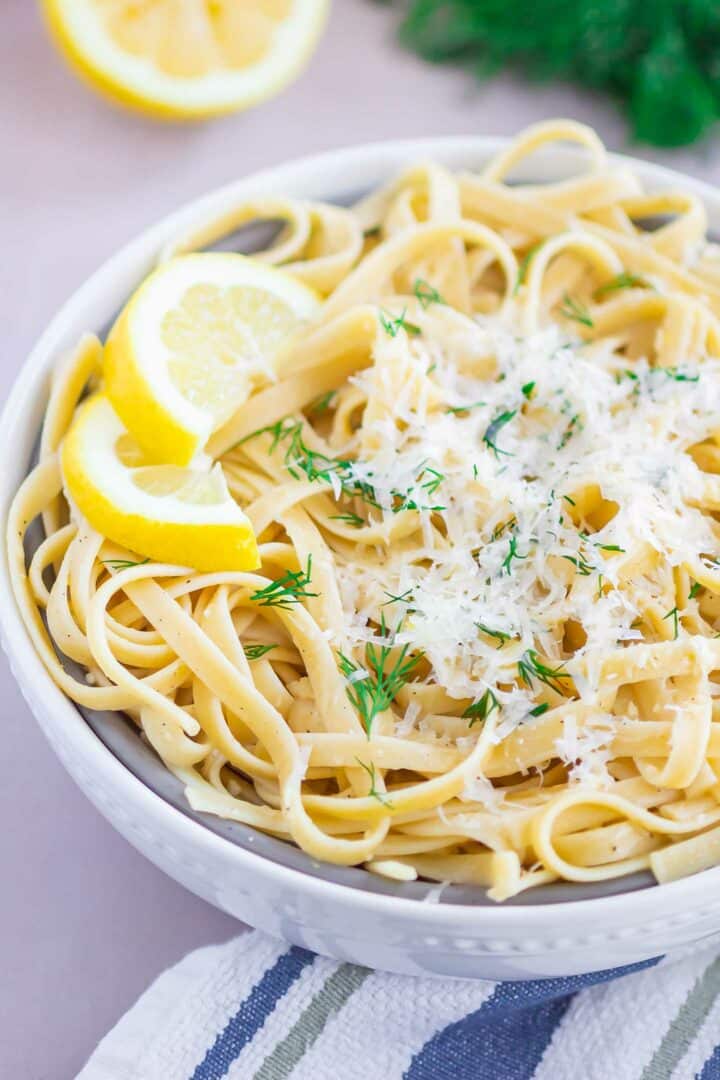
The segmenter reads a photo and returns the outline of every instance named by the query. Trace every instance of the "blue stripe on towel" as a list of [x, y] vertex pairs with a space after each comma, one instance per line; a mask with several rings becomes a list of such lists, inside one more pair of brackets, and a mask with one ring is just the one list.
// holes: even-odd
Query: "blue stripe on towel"
[[222, 1080], [243, 1049], [252, 1039], [305, 968], [314, 962], [316, 955], [295, 945], [288, 952], [281, 955], [274, 965], [266, 971], [208, 1050], [203, 1060], [194, 1071], [191, 1080]]
[[480, 1009], [436, 1033], [414, 1057], [405, 1075], [405, 1080], [437, 1080], [446, 1076], [456, 1080], [530, 1080], [575, 993], [584, 988], [654, 966], [661, 958], [587, 975], [527, 982], [500, 982]]
[[701, 1071], [697, 1076], [697, 1080], [720, 1080], [720, 1044], [718, 1044], [711, 1055], [706, 1061]]

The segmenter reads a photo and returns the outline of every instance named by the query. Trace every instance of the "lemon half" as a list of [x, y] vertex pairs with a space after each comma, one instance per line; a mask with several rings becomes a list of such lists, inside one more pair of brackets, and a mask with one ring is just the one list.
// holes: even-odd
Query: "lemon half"
[[124, 104], [152, 114], [177, 119], [218, 115], [248, 107], [278, 92], [296, 76], [308, 58], [324, 24], [329, 0], [42, 0], [52, 32], [71, 63], [93, 86]]
[[186, 469], [171, 465], [148, 464], [140, 448], [125, 429], [106, 397], [99, 393], [81, 405], [61, 448], [61, 463], [66, 492], [93, 528], [109, 539], [148, 558], [205, 571], [258, 569], [260, 562], [254, 533], [250, 522], [229, 493], [220, 465], [207, 469]]
[[148, 277], [132, 297], [110, 333], [105, 350], [104, 370], [107, 392], [119, 416], [152, 461], [186, 465], [205, 444], [211, 433], [223, 424], [258, 385], [273, 379], [273, 359], [281, 344], [317, 312], [320, 302], [316, 293], [287, 274], [247, 257], [231, 254], [195, 254], [172, 259]]

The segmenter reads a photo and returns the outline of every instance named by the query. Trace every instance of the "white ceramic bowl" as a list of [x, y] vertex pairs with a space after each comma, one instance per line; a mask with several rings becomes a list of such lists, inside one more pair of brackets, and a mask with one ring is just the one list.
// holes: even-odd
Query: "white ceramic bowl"
[[[84, 716], [51, 681], [27, 637], [13, 600], [4, 553], [0, 565], [0, 628], [11, 668], [33, 713], [70, 774], [104, 816], [141, 852], [184, 886], [239, 919], [320, 953], [378, 968], [406, 973], [513, 979], [575, 974], [638, 961], [720, 934], [720, 868], [660, 887], [639, 876], [591, 890], [573, 886], [549, 887], [502, 906], [490, 904], [479, 891], [451, 889], [435, 904], [418, 899], [428, 888], [395, 886], [361, 871], [321, 866], [279, 841], [192, 814], [167, 779], [168, 775], [118, 717]], [[413, 161], [435, 158], [453, 168], [475, 168], [504, 145], [502, 140], [465, 137], [375, 144], [301, 160], [244, 179], [203, 198], [140, 236], [101, 268], [61, 309], [21, 369], [0, 421], [0, 506], [5, 519], [11, 498], [30, 465], [45, 404], [49, 373], [59, 354], [87, 330], [104, 331], [129, 294], [152, 267], [162, 243], [195, 214], [220, 208], [244, 195], [278, 193], [342, 202], [378, 185]], [[711, 227], [720, 232], [720, 191], [644, 162], [624, 159], [651, 189], [681, 187], [699, 194], [708, 208]], [[533, 157], [526, 179], [563, 179], [581, 163], [576, 152], [559, 148]]]

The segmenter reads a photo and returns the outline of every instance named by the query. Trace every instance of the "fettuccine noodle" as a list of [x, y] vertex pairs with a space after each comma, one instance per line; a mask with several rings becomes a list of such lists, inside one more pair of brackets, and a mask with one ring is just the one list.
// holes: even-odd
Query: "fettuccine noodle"
[[[62, 690], [82, 707], [125, 711], [185, 787], [191, 806], [292, 841], [313, 857], [397, 878], [473, 883], [498, 900], [555, 879], [592, 883], [649, 867], [661, 883], [720, 862], [720, 262], [700, 200], [681, 190], [646, 194], [631, 171], [610, 161], [595, 134], [580, 125], [559, 121], [530, 128], [481, 172], [452, 174], [439, 164], [418, 164], [350, 209], [272, 197], [243, 202], [175, 237], [161, 258], [209, 246], [247, 222], [269, 218], [284, 223], [277, 242], [259, 255], [319, 290], [325, 298], [319, 319], [290, 340], [276, 361], [277, 380], [261, 385], [212, 438], [208, 447], [256, 530], [263, 567], [256, 573], [203, 573], [144, 560], [100, 535], [67, 506], [57, 450], [89, 383], [97, 382], [102, 348], [90, 334], [56, 370], [37, 465], [16, 496], [9, 524], [9, 552], [18, 603], [43, 663]], [[559, 140], [586, 149], [586, 170], [562, 183], [510, 185], [512, 170], [535, 150]], [[46, 537], [26, 565], [24, 532], [40, 514]], [[62, 656], [83, 665], [84, 681], [64, 670]]]

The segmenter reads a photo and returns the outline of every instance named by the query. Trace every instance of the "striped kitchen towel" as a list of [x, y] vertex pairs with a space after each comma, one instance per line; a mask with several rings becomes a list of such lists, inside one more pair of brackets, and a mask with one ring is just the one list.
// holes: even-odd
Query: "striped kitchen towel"
[[357, 1080], [623, 1080], [720, 1080], [720, 954], [703, 949], [672, 962], [662, 959], [592, 975], [527, 982], [443, 980], [387, 974], [329, 960], [253, 931], [225, 944], [200, 949], [160, 976], [98, 1046], [77, 1080]]

